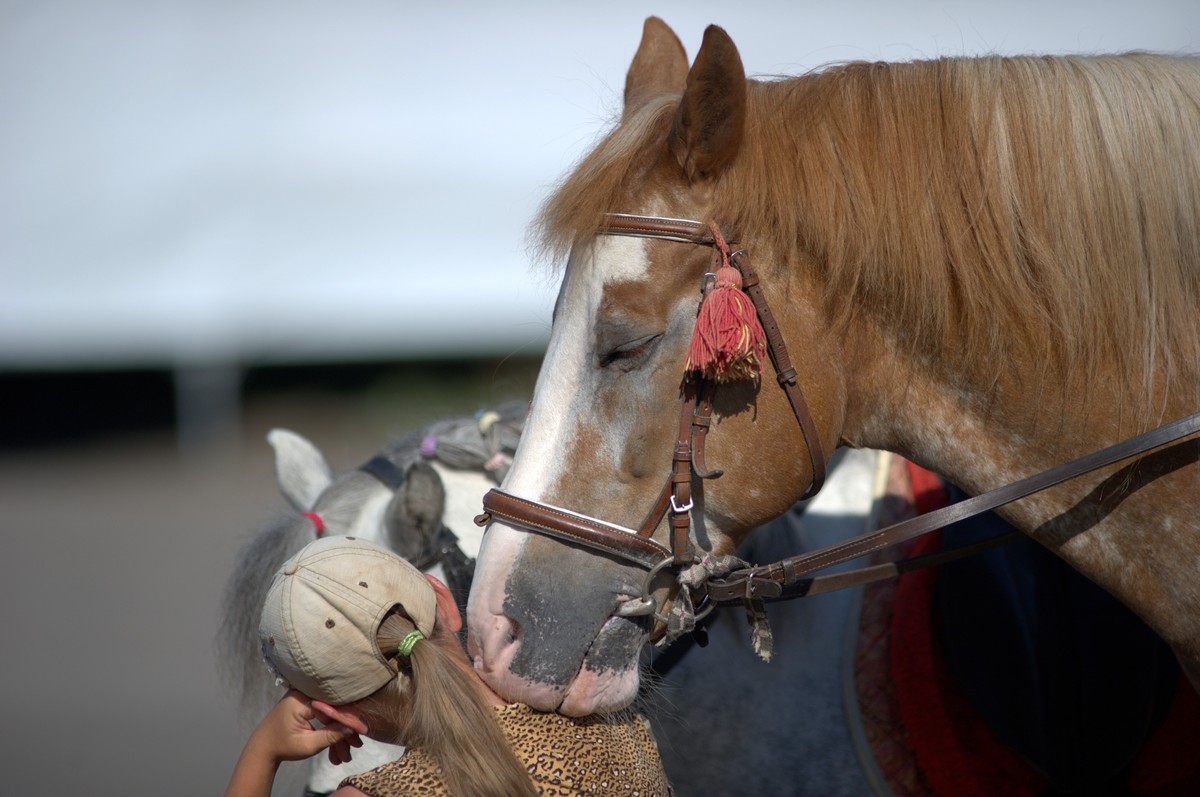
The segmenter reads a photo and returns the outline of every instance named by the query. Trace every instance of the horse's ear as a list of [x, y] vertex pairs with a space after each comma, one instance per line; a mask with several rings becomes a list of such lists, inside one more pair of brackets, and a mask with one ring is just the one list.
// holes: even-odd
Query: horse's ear
[[445, 508], [445, 488], [436, 470], [426, 462], [419, 460], [409, 466], [404, 483], [399, 489], [388, 510], [387, 530], [392, 549], [409, 560], [418, 560], [429, 553], [441, 526]]
[[723, 29], [711, 25], [706, 29], [700, 50], [687, 76], [686, 87], [669, 138], [670, 150], [692, 182], [716, 177], [736, 155], [741, 143], [745, 124], [747, 87], [744, 68], [737, 48]]
[[405, 496], [404, 501], [408, 513], [413, 520], [423, 526], [436, 527], [443, 517], [445, 505], [445, 488], [436, 470], [426, 462], [418, 460], [409, 467], [405, 484]]
[[623, 118], [627, 118], [647, 101], [656, 96], [670, 93], [679, 94], [684, 90], [688, 67], [686, 52], [677, 35], [660, 18], [651, 16], [645, 20], [641, 42], [626, 77]]
[[277, 428], [268, 432], [267, 439], [274, 450], [277, 481], [283, 494], [296, 509], [301, 512], [311, 510], [319, 497], [332, 482], [332, 471], [320, 451], [312, 443], [302, 436], [289, 430]]

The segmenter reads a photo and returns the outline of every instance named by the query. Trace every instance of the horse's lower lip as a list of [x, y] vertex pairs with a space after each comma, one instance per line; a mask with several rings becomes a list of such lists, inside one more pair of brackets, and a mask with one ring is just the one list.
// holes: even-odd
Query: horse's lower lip
[[[636, 696], [639, 678], [636, 655], [623, 662], [604, 661], [611, 653], [610, 647], [619, 650], [623, 645], [618, 637], [629, 633], [632, 621], [614, 614], [603, 625], [585, 656], [575, 676], [566, 688], [563, 700], [557, 708], [557, 712], [570, 716], [583, 716], [597, 712], [620, 710], [627, 707]], [[635, 648], [640, 649], [644, 634], [638, 634]]]

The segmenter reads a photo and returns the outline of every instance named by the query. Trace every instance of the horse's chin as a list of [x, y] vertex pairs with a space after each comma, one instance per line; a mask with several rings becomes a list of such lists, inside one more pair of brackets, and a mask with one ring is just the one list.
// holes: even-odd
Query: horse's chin
[[636, 624], [624, 618], [610, 617], [596, 637], [575, 674], [566, 683], [558, 684], [529, 680], [510, 670], [513, 648], [506, 650], [497, 661], [486, 662], [472, 639], [468, 639], [468, 646], [478, 673], [497, 694], [510, 701], [522, 703], [540, 711], [552, 711], [575, 717], [620, 710], [630, 705], [636, 697], [639, 685], [638, 653], [645, 639], [644, 634]]
[[614, 712], [625, 708], [632, 703], [637, 694], [639, 683], [639, 675], [636, 667], [621, 671], [608, 670], [602, 673], [597, 673], [584, 666], [568, 688], [565, 696], [557, 711], [567, 716], [580, 717], [598, 713]]
[[594, 671], [584, 665], [566, 687], [536, 683], [513, 677], [510, 673], [484, 674], [484, 678], [497, 694], [504, 694], [510, 701], [522, 703], [541, 711], [554, 711], [567, 716], [578, 717], [621, 710], [631, 704], [636, 696], [639, 685], [638, 669]]

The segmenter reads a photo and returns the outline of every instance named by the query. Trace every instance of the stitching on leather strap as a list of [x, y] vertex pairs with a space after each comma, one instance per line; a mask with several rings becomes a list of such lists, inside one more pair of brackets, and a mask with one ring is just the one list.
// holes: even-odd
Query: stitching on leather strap
[[652, 540], [639, 536], [636, 531], [615, 526], [556, 507], [527, 500], [493, 488], [484, 497], [484, 509], [491, 518], [551, 537], [579, 543], [633, 562], [648, 568], [671, 556], [670, 551]]

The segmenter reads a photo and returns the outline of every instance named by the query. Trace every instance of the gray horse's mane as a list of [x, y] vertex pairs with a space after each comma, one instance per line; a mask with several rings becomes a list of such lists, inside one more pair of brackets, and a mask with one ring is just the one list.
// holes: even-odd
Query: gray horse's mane
[[[229, 685], [245, 717], [259, 717], [278, 697], [278, 689], [260, 653], [258, 638], [259, 614], [276, 569], [314, 538], [312, 521], [295, 509], [264, 524], [241, 548], [223, 596], [221, 624], [217, 641], [218, 660], [222, 682]], [[497, 467], [497, 453], [515, 451], [527, 409], [525, 402], [514, 402], [501, 405], [485, 413], [437, 421], [410, 433], [385, 446], [377, 454], [403, 470], [420, 460], [435, 460], [451, 468], [483, 471], [486, 467], [499, 483], [507, 469], [507, 458]], [[332, 521], [342, 514], [353, 516], [371, 480], [356, 468], [337, 474], [327, 492], [338, 490], [337, 501], [323, 507], [322, 514]]]
[[[484, 470], [498, 452], [515, 450], [527, 411], [527, 404], [520, 402], [510, 402], [488, 411], [465, 417], [436, 421], [399, 439], [380, 452], [398, 466], [404, 467], [421, 458], [434, 459], [452, 468], [467, 470]], [[480, 434], [480, 422], [490, 413], [495, 414], [486, 434]], [[502, 480], [506, 467], [496, 471], [497, 481]]]
[[234, 570], [227, 584], [223, 602], [223, 614], [217, 643], [218, 657], [223, 683], [234, 686], [239, 706], [247, 716], [259, 716], [278, 696], [278, 689], [257, 647], [259, 617], [274, 571], [285, 561], [301, 549], [312, 536], [312, 524], [306, 517], [296, 514], [277, 518], [264, 526], [245, 544], [239, 553]]

